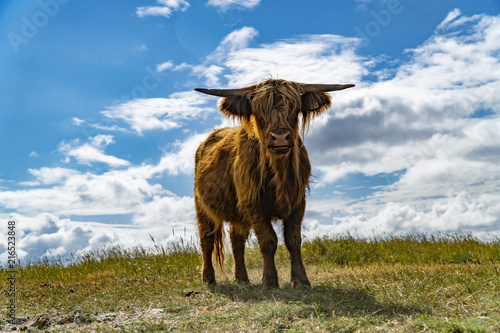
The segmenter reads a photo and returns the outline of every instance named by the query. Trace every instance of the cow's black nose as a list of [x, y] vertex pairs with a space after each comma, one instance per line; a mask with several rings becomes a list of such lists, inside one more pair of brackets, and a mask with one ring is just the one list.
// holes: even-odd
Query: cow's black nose
[[278, 146], [289, 146], [290, 144], [291, 137], [290, 136], [290, 131], [286, 129], [277, 129], [279, 130], [271, 131], [270, 134], [272, 143], [275, 147]]

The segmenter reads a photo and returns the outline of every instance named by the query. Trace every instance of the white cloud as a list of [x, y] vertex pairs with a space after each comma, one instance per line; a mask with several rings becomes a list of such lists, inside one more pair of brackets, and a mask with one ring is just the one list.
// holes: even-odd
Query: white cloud
[[258, 31], [251, 27], [244, 27], [234, 31], [225, 37], [216, 49], [214, 53], [207, 58], [211, 61], [217, 61], [221, 59], [225, 55], [229, 53], [237, 51], [246, 48], [250, 42], [258, 35]]
[[[61, 167], [33, 169], [28, 170], [34, 179], [20, 184], [30, 188], [20, 190], [0, 191], [0, 205], [6, 208], [28, 216], [32, 216], [47, 213], [57, 217], [84, 216], [127, 215], [141, 215], [143, 220], [149, 220], [143, 206], [149, 206], [151, 201], [160, 200], [177, 200], [175, 195], [155, 182], [160, 177], [166, 174], [175, 176], [181, 174], [190, 175], [194, 174], [194, 158], [195, 152], [200, 143], [207, 137], [208, 133], [190, 135], [186, 141], [178, 141], [173, 144], [170, 150], [165, 152], [157, 164], [143, 164], [109, 171], [99, 174]], [[96, 137], [91, 139], [93, 145], [104, 145], [111, 142], [112, 138]], [[179, 201], [185, 203], [193, 198], [183, 197]], [[133, 219], [141, 222], [141, 217], [137, 217]]]
[[148, 16], [163, 16], [167, 18], [171, 16], [173, 12], [180, 10], [183, 12], [189, 8], [189, 3], [185, 0], [156, 0], [161, 6], [142, 6], [137, 8], [136, 14], [141, 18]]
[[188, 8], [189, 7], [189, 3], [185, 0], [157, 0], [158, 2], [159, 3], [165, 6], [172, 8], [176, 10], [180, 10], [178, 9], [184, 10]]
[[[68, 219], [61, 219], [50, 214], [45, 213], [34, 216], [27, 216], [19, 214], [12, 214], [8, 219], [10, 221], [15, 221], [17, 242], [16, 243], [17, 257], [25, 263], [29, 260], [38, 260], [45, 257], [52, 257], [62, 255], [67, 255], [71, 253], [78, 255], [85, 251], [102, 247], [113, 241], [113, 232], [109, 230], [106, 232], [96, 230], [88, 225], [81, 225], [73, 222]], [[2, 261], [7, 258], [5, 244], [0, 244], [0, 257]], [[3, 226], [7, 220], [7, 219], [0, 219]], [[4, 234], [3, 229], [0, 234]]]
[[[337, 173], [340, 161], [354, 163], [357, 170], [364, 172], [393, 172], [394, 168], [409, 167], [403, 163], [386, 163], [396, 156], [407, 155], [416, 155], [418, 159], [433, 156], [440, 147], [448, 146], [459, 147], [464, 154], [463, 145], [471, 142], [479, 147], [485, 143], [471, 138], [466, 141], [457, 139], [477, 125], [478, 119], [468, 118], [479, 110], [490, 110], [498, 113], [500, 98], [494, 92], [500, 89], [500, 72], [496, 55], [500, 49], [500, 39], [496, 36], [500, 28], [500, 18], [485, 17], [476, 19], [476, 25], [466, 33], [436, 34], [421, 46], [411, 51], [413, 56], [408, 64], [403, 64], [392, 78], [366, 86], [360, 86], [347, 92], [335, 94], [333, 109], [320, 119], [307, 140], [311, 144], [313, 157], [317, 157], [322, 166]], [[488, 120], [482, 127], [493, 127], [489, 131], [495, 131], [494, 118]], [[330, 177], [331, 182], [337, 178]]]
[[190, 229], [190, 235], [194, 232], [193, 228], [196, 219], [195, 215], [194, 200], [192, 197], [180, 197], [172, 195], [167, 195], [165, 196], [156, 196], [149, 202], [140, 207], [133, 219], [134, 223], [149, 228], [154, 227], [158, 227], [158, 221], [164, 221], [166, 216], [168, 219], [168, 223], [169, 227], [177, 229], [182, 228]]
[[251, 27], [243, 27], [243, 28], [233, 31], [223, 39], [214, 52], [207, 56], [204, 62], [199, 65], [190, 65], [184, 63], [174, 68], [174, 70], [191, 70], [192, 74], [198, 77], [204, 77], [206, 86], [219, 86], [221, 83], [221, 79], [227, 68], [226, 64], [228, 55], [239, 50], [247, 48], [249, 44], [258, 34], [257, 30]]
[[[131, 132], [130, 131], [117, 125], [118, 124], [111, 124], [109, 123], [113, 120], [111, 119], [105, 119], [100, 123], [90, 123], [84, 120], [77, 118], [73, 118], [73, 124], [77, 126], [86, 127], [90, 127], [92, 132], [93, 131], [97, 130], [101, 131], [112, 132], [124, 132], [126, 133]], [[85, 128], [84, 131], [88, 131]], [[91, 133], [90, 130], [89, 133]]]
[[[156, 197], [147, 207], [151, 210], [139, 212], [133, 224], [126, 225], [76, 221], [66, 218], [60, 218], [48, 213], [44, 213], [31, 216], [19, 214], [12, 214], [6, 218], [0, 218], [0, 223], [5, 226], [8, 221], [15, 221], [16, 225], [17, 249], [17, 256], [21, 263], [60, 256], [64, 258], [70, 255], [77, 258], [86, 252], [100, 250], [117, 245], [125, 249], [139, 245], [145, 248], [152, 248], [156, 245], [163, 245], [167, 248], [169, 244], [178, 242], [181, 238], [185, 241], [195, 242], [195, 225], [192, 211], [185, 210], [186, 215], [184, 221], [179, 214], [183, 213], [179, 208], [190, 200], [188, 198], [166, 197], [167, 198]], [[5, 263], [7, 259], [6, 243], [0, 243], [0, 260]], [[7, 228], [1, 228], [0, 237], [7, 239]], [[155, 240], [156, 244], [152, 242], [151, 235]]]
[[374, 60], [367, 60], [357, 55], [355, 51], [360, 42], [358, 38], [350, 38], [334, 35], [305, 35], [255, 47], [249, 47], [250, 42], [259, 34], [253, 27], [243, 27], [226, 36], [213, 53], [209, 55], [201, 65], [194, 65], [182, 64], [182, 68], [177, 68], [191, 70], [193, 75], [206, 78], [206, 84], [210, 86], [221, 85], [233, 87], [240, 87], [256, 83], [270, 77], [281, 78], [302, 82], [324, 83], [359, 82], [362, 76], [368, 73], [367, 68], [371, 67]]
[[85, 144], [80, 145], [79, 139], [76, 139], [68, 143], [62, 142], [59, 146], [58, 150], [67, 157], [65, 162], [69, 162], [69, 157], [75, 158], [80, 164], [89, 165], [96, 162], [104, 163], [114, 167], [126, 166], [130, 164], [128, 161], [112, 156], [104, 154], [103, 149], [110, 144], [114, 143], [113, 136], [111, 135], [96, 135], [95, 137], [89, 138], [90, 142]]
[[370, 64], [354, 53], [359, 41], [355, 38], [349, 38], [333, 35], [307, 35], [270, 44], [264, 44], [257, 48], [247, 48], [228, 53], [226, 64], [231, 74], [226, 75], [230, 86], [243, 86], [255, 83], [272, 76], [300, 82], [317, 83], [328, 83], [359, 82], [362, 75], [367, 73], [366, 68]]
[[450, 23], [451, 22], [461, 15], [461, 13], [460, 9], [457, 8], [451, 11], [450, 11], [446, 18], [438, 25], [437, 30], [441, 30], [446, 28]]
[[40, 168], [42, 169], [28, 169], [28, 172], [33, 175], [36, 179], [36, 181], [28, 182], [21, 183], [21, 185], [31, 186], [44, 185], [50, 185], [62, 183], [65, 180], [79, 173], [77, 171], [72, 169], [68, 169], [59, 167], [52, 168], [44, 167]]
[[168, 130], [181, 127], [182, 120], [198, 119], [215, 110], [214, 106], [208, 107], [206, 105], [207, 97], [195, 92], [188, 91], [175, 93], [168, 98], [160, 98], [138, 99], [114, 106], [109, 107], [101, 113], [110, 120], [118, 120], [123, 121], [129, 125], [136, 133], [142, 135], [144, 131], [155, 130], [155, 129]]
[[90, 173], [83, 173], [70, 170], [65, 170], [44, 168], [38, 171], [32, 170], [31, 173], [36, 177], [36, 181], [29, 185], [33, 186], [41, 184], [53, 186], [46, 188], [35, 188], [0, 192], [0, 204], [6, 208], [23, 214], [30, 215], [48, 213], [58, 216], [85, 215], [103, 215], [130, 214], [134, 212], [136, 208], [151, 197], [165, 192], [160, 185], [149, 183], [142, 173], [138, 172], [133, 168], [129, 170], [114, 170], [98, 175]]
[[137, 10], [136, 14], [140, 17], [149, 16], [163, 16], [167, 18], [171, 17], [172, 11], [170, 8], [166, 7], [154, 6], [149, 6], [147, 7], [138, 7]]
[[[477, 233], [500, 232], [500, 209], [498, 204], [500, 187], [500, 126], [499, 109], [500, 97], [493, 92], [500, 90], [500, 68], [497, 55], [500, 49], [500, 17], [480, 16], [466, 17], [455, 14], [447, 18], [434, 35], [427, 42], [411, 51], [412, 57], [409, 62], [400, 66], [393, 78], [355, 88], [348, 94], [335, 95], [334, 106], [311, 130], [307, 142], [312, 162], [319, 171], [319, 184], [335, 183], [354, 172], [369, 176], [403, 170], [401, 177], [397, 177], [366, 198], [347, 198], [334, 202], [326, 209], [315, 208], [314, 199], [309, 206], [309, 232], [340, 232], [387, 233], [430, 232], [460, 229]], [[481, 110], [488, 110], [492, 113], [486, 118], [473, 118], [474, 114]]]
[[194, 159], [195, 153], [200, 143], [206, 139], [209, 133], [196, 134], [193, 134], [186, 140], [182, 142], [178, 141], [174, 143], [175, 151], [167, 153], [163, 156], [157, 167], [158, 168], [167, 172], [172, 175], [187, 174], [194, 174]]
[[168, 61], [157, 65], [156, 70], [158, 72], [162, 72], [173, 67], [173, 63], [172, 61]]
[[217, 7], [224, 11], [230, 9], [234, 8], [239, 9], [251, 9], [257, 6], [260, 2], [260, 0], [209, 0], [207, 4], [210, 6]]
[[[310, 217], [306, 217], [304, 224], [305, 234], [309, 237], [313, 237], [328, 234], [340, 234], [349, 233], [361, 236], [377, 236], [387, 234], [396, 234], [446, 232], [455, 232], [459, 230], [466, 232], [471, 232], [481, 236], [486, 236], [490, 233], [500, 233], [500, 196], [496, 194], [490, 194], [472, 195], [465, 191], [460, 192], [448, 191], [445, 197], [432, 201], [432, 205], [425, 209], [414, 203], [394, 202], [387, 202], [374, 214], [356, 211], [360, 207], [345, 207], [341, 212], [328, 210], [315, 212], [315, 203], [311, 203], [312, 208], [308, 213]], [[329, 223], [324, 222], [325, 218], [330, 219]]]
[[74, 125], [79, 126], [83, 125], [84, 123], [85, 125], [85, 121], [76, 117], [73, 117], [72, 120]]

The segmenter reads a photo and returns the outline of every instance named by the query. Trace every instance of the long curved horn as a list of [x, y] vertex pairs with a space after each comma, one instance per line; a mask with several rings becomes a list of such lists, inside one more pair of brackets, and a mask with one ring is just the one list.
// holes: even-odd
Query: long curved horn
[[237, 97], [242, 96], [248, 91], [245, 89], [211, 89], [199, 88], [195, 88], [196, 91], [207, 94], [215, 96], [224, 97]]
[[303, 87], [303, 91], [306, 92], [327, 92], [332, 91], [341, 90], [353, 87], [356, 85], [352, 84], [305, 84]]

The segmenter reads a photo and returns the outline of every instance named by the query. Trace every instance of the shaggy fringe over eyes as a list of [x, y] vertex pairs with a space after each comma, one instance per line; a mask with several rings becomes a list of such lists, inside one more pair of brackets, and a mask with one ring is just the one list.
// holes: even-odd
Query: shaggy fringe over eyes
[[[220, 105], [220, 111], [230, 118], [237, 118], [244, 122], [249, 122], [252, 113], [258, 114], [261, 118], [270, 120], [275, 117], [274, 112], [275, 109], [283, 110], [288, 113], [288, 116], [292, 115], [296, 112], [300, 113], [302, 117], [301, 126], [301, 133], [303, 137], [308, 130], [311, 121], [330, 107], [331, 103], [330, 97], [327, 93], [319, 92], [308, 92], [304, 93], [302, 89], [302, 84], [291, 81], [270, 79], [243, 89], [248, 89], [248, 93], [244, 96], [238, 97], [227, 97], [222, 99]], [[288, 117], [282, 121], [289, 127]]]
[[[268, 80], [259, 84], [255, 87], [253, 96], [251, 102], [252, 109], [256, 116], [261, 119], [265, 119], [272, 124], [279, 124], [284, 127], [293, 128], [289, 122], [289, 116], [300, 110], [301, 102], [300, 98], [301, 94], [301, 86], [294, 82], [279, 80]], [[276, 109], [280, 111], [278, 115]]]

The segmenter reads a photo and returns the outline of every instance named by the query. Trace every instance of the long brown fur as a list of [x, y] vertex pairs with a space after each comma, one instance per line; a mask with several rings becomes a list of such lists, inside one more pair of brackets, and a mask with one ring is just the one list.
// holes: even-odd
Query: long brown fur
[[[231, 224], [231, 239], [235, 261], [235, 279], [247, 284], [248, 278], [244, 262], [244, 243], [251, 229], [255, 231], [264, 259], [263, 287], [270, 288], [278, 286], [274, 258], [277, 242], [276, 234], [270, 225], [273, 220], [280, 220], [284, 223], [285, 242], [291, 254], [292, 266], [292, 283], [310, 285], [302, 261], [300, 251], [300, 227], [305, 208], [305, 195], [311, 173], [310, 162], [300, 134], [304, 135], [309, 123], [313, 117], [320, 114], [330, 106], [330, 96], [321, 92], [302, 92], [302, 84], [290, 81], [270, 79], [249, 87], [244, 96], [222, 98], [220, 105], [221, 112], [242, 122], [239, 127], [215, 129], [196, 151], [194, 192], [203, 258], [203, 280], [208, 283], [216, 283], [211, 258], [212, 252], [221, 270], [224, 262], [224, 221]], [[287, 153], [276, 154], [270, 147], [270, 132], [280, 128], [289, 130], [293, 145]], [[299, 117], [302, 123], [299, 130]]]
[[224, 271], [223, 262], [224, 264], [225, 254], [225, 234], [224, 230], [223, 225], [221, 225], [216, 229], [215, 233], [214, 242], [214, 248], [213, 252], [215, 260], [217, 264], [221, 271]]

